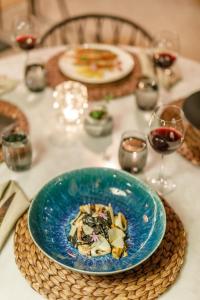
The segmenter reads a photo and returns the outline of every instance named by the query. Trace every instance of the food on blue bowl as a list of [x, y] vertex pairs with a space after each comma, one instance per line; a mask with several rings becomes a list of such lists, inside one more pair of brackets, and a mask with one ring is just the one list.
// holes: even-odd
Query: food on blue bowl
[[87, 204], [79, 207], [79, 211], [75, 218], [71, 222], [71, 227], [68, 239], [76, 249], [77, 248], [80, 254], [87, 256], [96, 256], [105, 255], [111, 253], [114, 258], [117, 259], [128, 255], [127, 252], [127, 246], [126, 242], [127, 234], [126, 235], [127, 227], [127, 221], [124, 215], [120, 212], [114, 216], [113, 207], [109, 204], [108, 206], [100, 204]]

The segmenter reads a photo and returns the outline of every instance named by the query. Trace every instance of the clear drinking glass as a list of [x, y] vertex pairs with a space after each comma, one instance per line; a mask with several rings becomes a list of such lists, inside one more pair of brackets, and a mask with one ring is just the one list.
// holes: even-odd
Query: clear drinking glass
[[121, 141], [120, 143], [118, 156], [120, 165], [122, 169], [129, 172], [134, 174], [142, 171], [146, 163], [147, 157], [147, 146], [145, 134], [141, 132], [131, 130], [133, 131], [126, 131], [122, 134]]
[[32, 92], [40, 92], [44, 90], [47, 84], [46, 77], [46, 72], [45, 67], [43, 62], [38, 56], [34, 55], [33, 51], [31, 56], [31, 58], [29, 54], [29, 58], [28, 58], [25, 70], [25, 83], [27, 88]]
[[167, 178], [164, 174], [164, 156], [172, 153], [176, 151], [181, 145], [184, 139], [184, 134], [185, 130], [184, 125], [183, 114], [182, 110], [178, 107], [174, 105], [162, 105], [157, 107], [151, 117], [149, 124], [149, 128], [148, 139], [152, 148], [157, 152], [161, 154], [160, 171], [156, 177], [150, 178], [149, 177], [148, 181], [152, 187], [162, 195], [166, 194], [172, 191], [176, 186], [171, 178]]
[[14, 171], [23, 171], [29, 169], [31, 165], [32, 161], [32, 147], [30, 142], [29, 137], [26, 132], [13, 130], [11, 131], [5, 131], [2, 135], [2, 146], [3, 158], [9, 169], [13, 170]]

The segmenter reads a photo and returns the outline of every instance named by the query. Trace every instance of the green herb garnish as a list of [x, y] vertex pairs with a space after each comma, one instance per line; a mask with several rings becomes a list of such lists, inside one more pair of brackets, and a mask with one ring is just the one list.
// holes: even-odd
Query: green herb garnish
[[94, 119], [99, 120], [103, 118], [105, 116], [106, 112], [105, 110], [95, 110], [90, 112], [90, 116]]
[[88, 59], [88, 57], [84, 56], [80, 56], [80, 60], [87, 61]]

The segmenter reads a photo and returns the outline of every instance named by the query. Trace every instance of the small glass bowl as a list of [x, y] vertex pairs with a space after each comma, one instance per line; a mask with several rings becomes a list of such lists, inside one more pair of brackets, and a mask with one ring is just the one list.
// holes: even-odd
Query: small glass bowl
[[86, 131], [89, 135], [97, 137], [104, 136], [111, 134], [113, 126], [113, 119], [111, 115], [109, 114], [107, 109], [106, 106], [102, 105], [97, 105], [89, 112], [84, 121], [84, 127]]

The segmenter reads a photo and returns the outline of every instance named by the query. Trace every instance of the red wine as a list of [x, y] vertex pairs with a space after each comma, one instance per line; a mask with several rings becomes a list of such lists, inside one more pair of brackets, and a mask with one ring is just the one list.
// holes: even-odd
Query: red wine
[[21, 49], [26, 50], [30, 50], [34, 48], [36, 43], [36, 37], [30, 34], [26, 34], [28, 35], [21, 35], [16, 37], [16, 41]]
[[158, 67], [163, 68], [161, 69], [166, 69], [171, 67], [175, 61], [176, 60], [176, 56], [169, 53], [163, 52], [158, 53], [154, 54], [153, 60], [154, 58], [154, 64]]
[[148, 136], [149, 141], [153, 149], [158, 152], [164, 154], [169, 154], [177, 150], [179, 147], [182, 141], [182, 137], [183, 138], [180, 132], [179, 132], [173, 128], [167, 127], [160, 127], [162, 128], [158, 128], [151, 131]]

